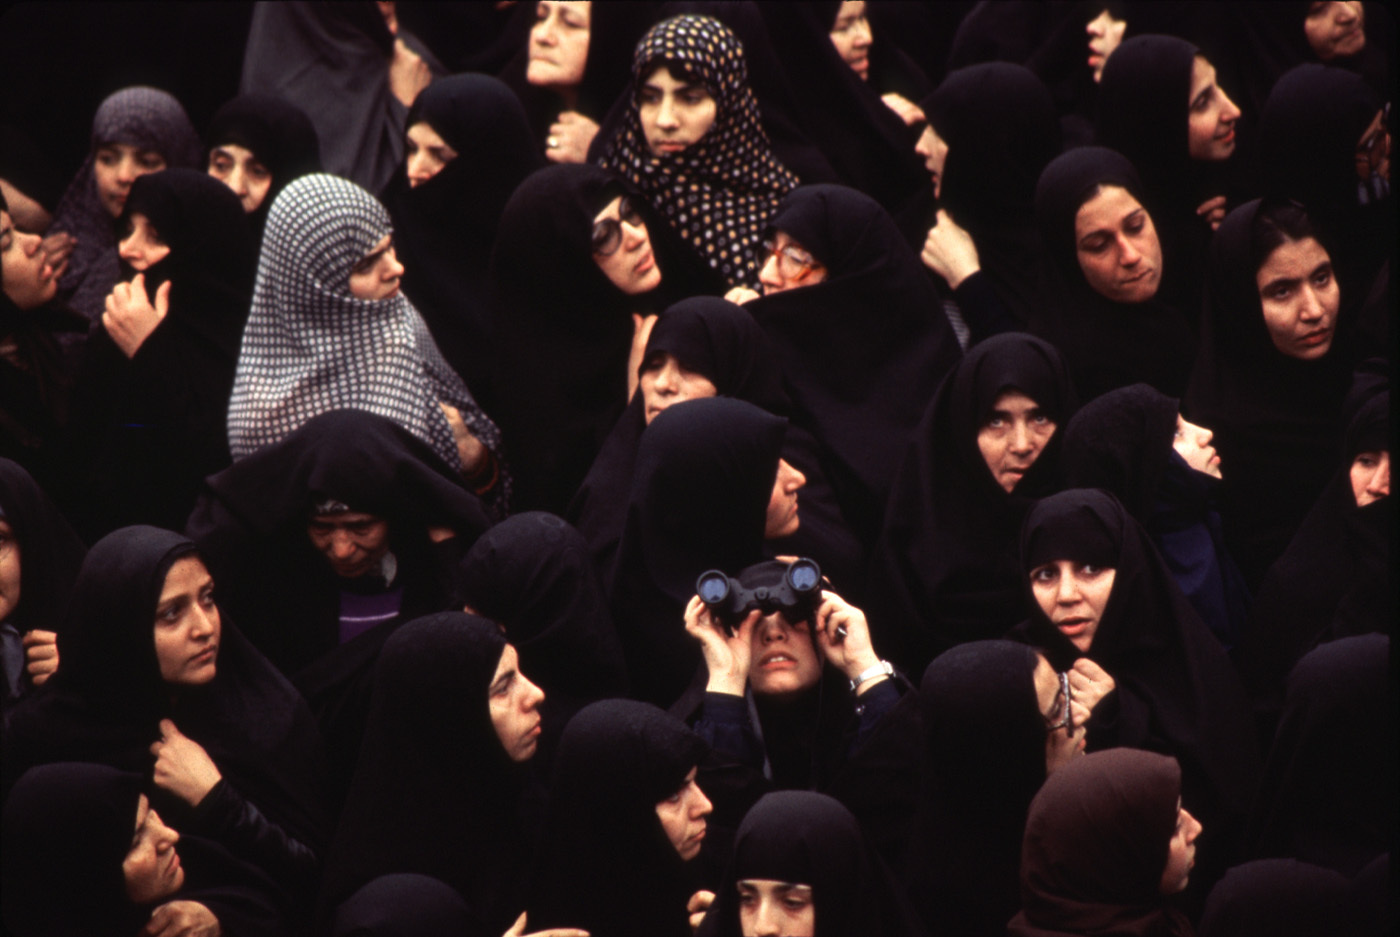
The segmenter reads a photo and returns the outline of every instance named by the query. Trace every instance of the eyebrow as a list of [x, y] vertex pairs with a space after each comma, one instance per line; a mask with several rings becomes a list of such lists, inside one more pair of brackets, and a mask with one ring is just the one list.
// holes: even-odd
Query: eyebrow
[[158, 604], [156, 611], [158, 615], [188, 606], [191, 600], [188, 595], [180, 595], [169, 600]]
[[502, 675], [491, 684], [488, 692], [493, 694], [501, 691], [507, 688], [513, 681], [516, 675], [516, 671], [512, 670]]

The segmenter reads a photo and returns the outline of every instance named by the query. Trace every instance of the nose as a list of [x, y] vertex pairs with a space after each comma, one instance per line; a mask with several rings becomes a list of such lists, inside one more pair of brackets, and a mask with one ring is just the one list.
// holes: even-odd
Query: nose
[[191, 637], [199, 638], [213, 634], [217, 613], [216, 609], [206, 609], [202, 606], [196, 604], [192, 611]]
[[14, 233], [21, 246], [26, 257], [33, 257], [40, 248], [42, 241], [41, 235], [30, 233], [23, 233], [16, 230]]
[[1016, 420], [1013, 425], [1010, 443], [1011, 453], [1018, 455], [1026, 455], [1033, 451], [1033, 441], [1029, 426], [1026, 421]]
[[1341, 2], [1333, 4], [1335, 13], [1333, 19], [1336, 25], [1345, 27], [1350, 25], [1357, 18], [1357, 14], [1353, 7], [1352, 3], [1346, 2]]
[[1374, 496], [1381, 497], [1390, 496], [1390, 462], [1389, 453], [1383, 452], [1377, 469], [1366, 486], [1366, 491]]
[[135, 234], [119, 242], [119, 256], [124, 260], [131, 262], [142, 260], [143, 255], [142, 251], [137, 247]]
[[424, 149], [420, 149], [408, 158], [407, 165], [407, 177], [411, 182], [420, 183], [427, 180], [426, 165], [427, 156]]
[[1323, 316], [1325, 311], [1323, 304], [1316, 290], [1309, 284], [1304, 285], [1300, 295], [1299, 317], [1301, 321], [1311, 323], [1319, 321]]
[[854, 39], [853, 43], [854, 47], [859, 49], [869, 47], [872, 42], [872, 33], [868, 19], [860, 18], [854, 25]]
[[1224, 90], [1220, 88], [1220, 93], [1222, 100], [1221, 123], [1232, 123], [1238, 120], [1242, 113], [1238, 107], [1229, 96], [1225, 94]]
[[178, 843], [180, 835], [176, 830], [166, 825], [157, 814], [152, 816], [149, 821], [153, 826], [158, 851], [167, 851]]
[[706, 816], [712, 812], [713, 806], [711, 802], [699, 787], [695, 785], [694, 790], [694, 798], [691, 805], [691, 817], [697, 819]]
[[655, 388], [658, 393], [671, 394], [676, 392], [678, 388], [678, 376], [676, 366], [668, 360], [658, 372], [655, 381]]
[[804, 487], [807, 481], [805, 475], [795, 467], [787, 463], [787, 470], [789, 474], [785, 486], [785, 490], [789, 493], [795, 492]]
[[1196, 840], [1203, 830], [1203, 825], [1191, 814], [1183, 809], [1183, 813], [1188, 824], [1186, 835], [1186, 842], [1190, 843]]
[[532, 31], [533, 38], [542, 45], [552, 46], [557, 44], [558, 40], [555, 19], [552, 13]]
[[136, 176], [136, 168], [134, 158], [128, 154], [123, 154], [117, 165], [116, 174], [117, 181], [127, 184], [133, 183]]
[[678, 129], [679, 123], [672, 98], [669, 94], [664, 95], [657, 114], [657, 126], [665, 129]]
[[1141, 261], [1142, 255], [1136, 248], [1128, 237], [1120, 233], [1118, 237], [1119, 249], [1119, 264], [1124, 267], [1132, 267]]
[[248, 193], [247, 179], [242, 165], [235, 165], [228, 177], [227, 185], [239, 196], [244, 198]]
[[1057, 593], [1057, 601], [1061, 604], [1070, 605], [1078, 601], [1080, 597], [1080, 592], [1076, 578], [1071, 570], [1062, 569], [1059, 577]]
[[397, 260], [395, 251], [391, 247], [384, 255], [385, 262], [381, 279], [385, 281], [400, 278], [404, 272], [404, 268]]
[[631, 251], [648, 239], [648, 235], [644, 222], [640, 221], [634, 225], [624, 220], [620, 222], [620, 227], [623, 234], [624, 249]]
[[545, 699], [546, 695], [542, 689], [531, 681], [527, 679], [521, 678], [525, 679], [526, 687], [523, 708], [525, 712], [530, 712], [535, 710]]
[[753, 922], [754, 934], [758, 937], [781, 937], [783, 921], [775, 903], [765, 895], [759, 898], [759, 906]]
[[338, 560], [348, 559], [355, 554], [357, 546], [349, 533], [343, 530], [337, 530], [332, 533], [329, 548], [331, 558]]
[[769, 255], [763, 264], [759, 276], [760, 281], [763, 285], [778, 288], [783, 287], [784, 281], [778, 271], [778, 263], [776, 255]]

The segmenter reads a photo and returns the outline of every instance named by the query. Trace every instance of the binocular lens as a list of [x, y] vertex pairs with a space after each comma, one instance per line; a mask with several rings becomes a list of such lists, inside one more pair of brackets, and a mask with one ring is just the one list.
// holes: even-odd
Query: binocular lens
[[796, 591], [803, 592], [808, 592], [818, 587], [820, 580], [820, 571], [816, 564], [809, 560], [800, 560], [792, 564], [788, 571], [789, 582]]
[[724, 601], [728, 595], [729, 591], [728, 577], [722, 572], [712, 570], [701, 575], [697, 583], [697, 590], [702, 600], [708, 604], [716, 604]]

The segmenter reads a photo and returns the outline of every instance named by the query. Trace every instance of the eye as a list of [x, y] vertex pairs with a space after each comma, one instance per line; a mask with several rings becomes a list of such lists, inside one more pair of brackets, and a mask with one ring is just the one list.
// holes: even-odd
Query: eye
[[996, 430], [1004, 428], [1006, 425], [1006, 420], [1000, 416], [994, 416], [986, 421], [983, 427]]
[[1032, 570], [1030, 576], [1032, 582], [1039, 583], [1047, 583], [1052, 582], [1058, 577], [1058, 571], [1054, 567], [1044, 566]]
[[692, 90], [686, 92], [681, 96], [684, 103], [691, 106], [697, 106], [703, 103], [708, 97], [708, 93], [703, 90]]
[[1080, 566], [1080, 574], [1086, 577], [1095, 577], [1103, 573], [1106, 568], [1092, 564], [1084, 564]]
[[201, 605], [207, 608], [211, 607], [215, 604], [214, 597], [214, 589], [212, 585], [201, 591], [200, 596]]
[[165, 161], [163, 157], [155, 153], [143, 153], [138, 157], [138, 161], [143, 169], [150, 171], [159, 171], [165, 168]]
[[1108, 245], [1108, 238], [1101, 236], [1093, 236], [1081, 242], [1079, 249], [1083, 252], [1091, 254], [1097, 254], [1103, 252]]
[[1290, 296], [1292, 289], [1289, 285], [1283, 284], [1270, 287], [1265, 294], [1265, 298], [1276, 301], [1280, 301], [1286, 299]]
[[1324, 287], [1330, 284], [1332, 279], [1332, 270], [1330, 266], [1324, 266], [1315, 271], [1312, 276], [1312, 280], [1315, 285], [1319, 287]]
[[173, 623], [179, 620], [180, 616], [180, 610], [179, 606], [173, 606], [159, 611], [157, 616], [160, 621], [167, 623]]
[[640, 104], [654, 106], [659, 104], [661, 96], [659, 92], [649, 87], [644, 87], [638, 94], [638, 99]]
[[120, 156], [118, 152], [111, 150], [100, 150], [97, 155], [97, 161], [101, 164], [108, 167], [116, 165], [120, 160]]

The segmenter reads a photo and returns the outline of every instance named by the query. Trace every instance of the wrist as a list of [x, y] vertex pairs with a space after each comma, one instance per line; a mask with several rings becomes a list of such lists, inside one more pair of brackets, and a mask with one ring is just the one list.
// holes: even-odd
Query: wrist
[[873, 665], [857, 674], [851, 681], [850, 691], [858, 697], [871, 687], [889, 678], [894, 672], [893, 665], [886, 661], [878, 661]]
[[729, 673], [717, 674], [712, 674], [707, 682], [706, 691], [733, 696], [743, 697], [746, 686], [746, 678]]
[[871, 650], [862, 653], [858, 653], [847, 660], [843, 673], [849, 681], [854, 682], [863, 673], [879, 666], [883, 662]]
[[951, 268], [949, 277], [947, 279], [950, 287], [955, 290], [959, 288], [965, 280], [974, 274], [980, 272], [980, 264], [974, 261]]

